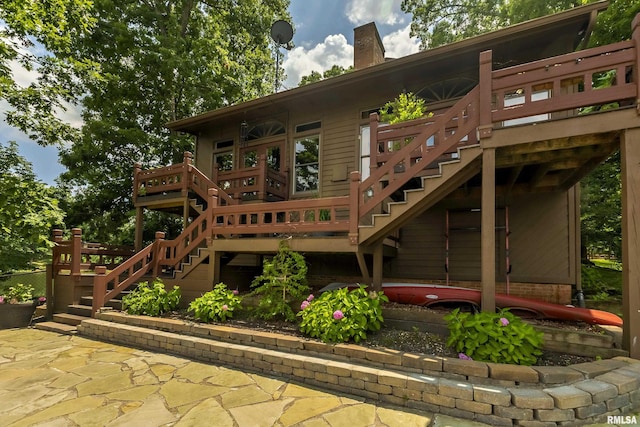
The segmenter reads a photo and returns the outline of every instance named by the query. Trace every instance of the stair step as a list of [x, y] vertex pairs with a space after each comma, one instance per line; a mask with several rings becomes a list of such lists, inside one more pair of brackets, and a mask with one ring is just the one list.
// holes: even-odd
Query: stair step
[[72, 326], [76, 326], [89, 317], [65, 313], [58, 313], [53, 315], [53, 321], [56, 322], [66, 324]]
[[51, 332], [54, 332], [65, 335], [73, 335], [77, 334], [77, 327], [63, 323], [60, 323], [52, 321], [48, 321], [46, 322], [41, 322], [36, 324], [35, 327], [36, 329], [43, 330]]
[[67, 313], [79, 316], [87, 317], [91, 317], [92, 307], [90, 306], [84, 305], [75, 304], [67, 306]]
[[[122, 306], [122, 301], [119, 299], [112, 299], [110, 300], [105, 302], [105, 306], [110, 307], [111, 307], [117, 310], [121, 310]], [[81, 302], [80, 300], [81, 305], [85, 305], [90, 307], [92, 306], [93, 298], [92, 296], [83, 296], [85, 297], [81, 297]]]

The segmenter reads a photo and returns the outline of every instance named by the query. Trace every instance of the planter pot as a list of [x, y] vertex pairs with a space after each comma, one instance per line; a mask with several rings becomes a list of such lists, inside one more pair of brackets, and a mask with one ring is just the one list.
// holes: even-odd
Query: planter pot
[[9, 304], [10, 303], [0, 304], [0, 329], [20, 328], [29, 326], [30, 323], [36, 308], [36, 304], [33, 302], [27, 302], [29, 303]]

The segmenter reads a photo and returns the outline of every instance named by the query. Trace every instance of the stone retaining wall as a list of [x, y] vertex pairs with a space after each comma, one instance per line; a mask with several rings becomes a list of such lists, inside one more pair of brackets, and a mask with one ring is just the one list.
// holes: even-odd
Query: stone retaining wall
[[545, 426], [578, 425], [606, 420], [606, 416], [626, 414], [640, 408], [640, 361], [623, 357], [563, 367], [532, 367], [487, 363], [399, 352], [388, 349], [372, 349], [350, 344], [332, 345], [297, 337], [221, 326], [197, 324], [176, 320], [127, 315], [117, 312], [97, 313], [97, 319], [84, 320], [78, 329], [82, 336], [176, 354], [208, 362], [224, 364], [261, 373], [276, 375], [323, 388], [356, 395], [375, 400], [479, 421], [493, 425], [518, 426]]

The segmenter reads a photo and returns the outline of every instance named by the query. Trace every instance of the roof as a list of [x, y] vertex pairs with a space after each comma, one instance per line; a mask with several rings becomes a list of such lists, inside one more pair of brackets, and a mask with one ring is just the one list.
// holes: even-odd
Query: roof
[[392, 94], [389, 99], [403, 91], [421, 92], [446, 91], [464, 84], [475, 85], [478, 79], [479, 53], [488, 50], [493, 50], [493, 68], [498, 69], [574, 51], [589, 34], [599, 11], [607, 9], [608, 1], [600, 1], [555, 14], [535, 19], [453, 43], [427, 50], [307, 85], [269, 95], [168, 123], [167, 127], [172, 130], [196, 134], [202, 129], [222, 120], [242, 120], [250, 114], [254, 117], [280, 113], [294, 106], [302, 98], [321, 107], [326, 102], [346, 102], [363, 91], [368, 91], [373, 87]]

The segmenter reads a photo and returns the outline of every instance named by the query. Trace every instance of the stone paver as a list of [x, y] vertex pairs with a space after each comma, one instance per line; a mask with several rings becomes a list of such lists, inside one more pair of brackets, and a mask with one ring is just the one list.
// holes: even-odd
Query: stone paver
[[216, 426], [349, 426], [429, 426], [434, 414], [410, 409], [396, 409], [365, 402], [362, 398], [326, 392], [277, 379], [177, 357], [94, 341], [77, 336], [69, 336], [33, 329], [0, 330], [0, 418], [4, 427], [41, 425], [50, 427], [74, 425], [91, 426], [178, 426], [209, 425], [213, 419]]

